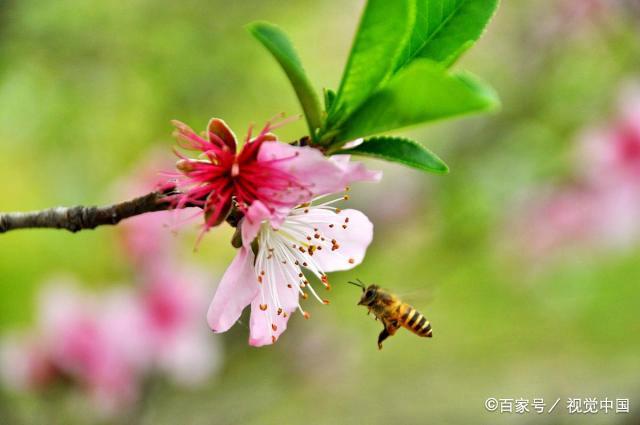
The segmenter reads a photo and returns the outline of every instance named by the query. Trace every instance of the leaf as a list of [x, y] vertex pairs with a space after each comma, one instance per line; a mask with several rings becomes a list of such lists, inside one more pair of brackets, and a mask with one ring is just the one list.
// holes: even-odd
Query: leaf
[[324, 96], [325, 110], [330, 110], [332, 105], [335, 100], [336, 94], [333, 90], [329, 89], [324, 89]]
[[447, 173], [449, 170], [446, 164], [435, 154], [420, 144], [412, 140], [398, 137], [388, 137], [383, 136], [367, 139], [359, 145], [351, 149], [339, 151], [339, 153], [367, 156], [399, 163], [424, 171], [442, 174]]
[[428, 60], [420, 59], [395, 76], [392, 80], [373, 95], [359, 108], [339, 130], [332, 143], [332, 147], [340, 146], [350, 140], [434, 120], [476, 112], [494, 109], [499, 106], [499, 100], [492, 89], [469, 74], [451, 74], [440, 65]]
[[400, 56], [394, 70], [396, 72], [418, 58], [427, 58], [450, 66], [463, 53], [480, 38], [486, 26], [496, 10], [499, 0], [414, 0], [416, 17], [412, 33], [408, 42]]
[[289, 79], [297, 95], [305, 116], [312, 136], [316, 134], [316, 130], [322, 126], [322, 111], [319, 99], [308, 78], [303, 68], [300, 60], [293, 46], [285, 32], [275, 25], [267, 22], [255, 22], [248, 25], [247, 28], [252, 34], [257, 39], [264, 45], [275, 58], [281, 66]]
[[390, 76], [397, 61], [398, 56], [409, 37], [415, 15], [412, 8], [414, 0], [369, 0], [364, 10], [344, 72], [340, 86], [335, 101], [329, 113], [327, 126], [329, 129], [350, 115], [363, 102]]

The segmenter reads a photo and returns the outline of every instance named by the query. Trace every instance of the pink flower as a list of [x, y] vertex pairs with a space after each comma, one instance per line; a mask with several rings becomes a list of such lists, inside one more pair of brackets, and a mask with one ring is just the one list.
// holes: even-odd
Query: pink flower
[[271, 131], [284, 123], [273, 126], [268, 122], [254, 139], [250, 130], [242, 149], [238, 150], [236, 137], [223, 120], [213, 118], [209, 123], [206, 137], [201, 137], [183, 123], [175, 122], [178, 139], [184, 148], [202, 152], [198, 158], [190, 158], [178, 153], [180, 159], [176, 165], [179, 171], [177, 188], [183, 193], [175, 198], [175, 207], [180, 208], [186, 205], [202, 206], [205, 216], [205, 230], [222, 222], [228, 214], [234, 201], [241, 211], [245, 212], [257, 200], [273, 213], [278, 210], [280, 218], [285, 215], [287, 210], [316, 196], [342, 190], [351, 181], [377, 179], [380, 175], [368, 171], [361, 165], [350, 163], [348, 156], [327, 159], [319, 150], [309, 147], [297, 147], [278, 142]]
[[578, 181], [570, 186], [556, 188], [532, 197], [519, 215], [516, 226], [524, 231], [523, 241], [527, 251], [535, 256], [546, 256], [555, 249], [569, 245], [605, 246], [611, 248], [625, 247], [640, 239], [640, 89], [631, 86], [625, 93], [620, 114], [609, 128], [588, 131], [581, 141], [577, 166], [579, 172]]
[[594, 130], [585, 135], [581, 148], [581, 160], [587, 176], [596, 185], [625, 183], [636, 185], [640, 192], [640, 87], [632, 86], [625, 90], [626, 96], [621, 103], [621, 112], [615, 123], [611, 128]]
[[146, 282], [140, 297], [140, 307], [144, 320], [141, 335], [146, 335], [156, 366], [167, 373], [179, 384], [190, 385], [197, 385], [208, 379], [220, 363], [220, 352], [218, 343], [212, 338], [203, 318], [207, 310], [205, 290], [208, 277], [192, 267], [187, 270], [174, 267], [166, 263], [157, 265], [145, 278]]
[[[251, 304], [250, 335], [249, 343], [255, 347], [274, 343], [286, 328], [289, 317], [297, 308], [308, 318], [299, 303], [299, 295], [306, 299], [309, 293], [322, 303], [329, 303], [319, 296], [305, 275], [305, 271], [329, 289], [329, 284], [326, 272], [351, 269], [362, 261], [373, 236], [373, 226], [364, 214], [355, 210], [341, 210], [331, 207], [334, 201], [314, 205], [308, 204], [294, 209], [276, 226], [269, 221], [270, 211], [258, 201], [253, 204], [240, 224], [242, 229], [243, 245], [219, 284], [207, 316], [210, 327], [217, 332], [225, 332], [237, 321], [242, 311], [247, 305]], [[253, 252], [251, 246], [254, 239], [257, 243], [257, 253]]]
[[50, 287], [43, 293], [41, 311], [41, 327], [45, 344], [53, 362], [62, 372], [84, 386], [95, 403], [104, 413], [111, 413], [135, 400], [137, 396], [137, 381], [140, 363], [136, 360], [145, 355], [138, 350], [141, 346], [139, 336], [134, 334], [139, 318], [134, 310], [114, 300], [118, 308], [107, 309], [107, 314], [95, 313], [104, 311], [99, 308], [97, 300], [82, 293], [69, 285]]
[[276, 138], [270, 131], [274, 128], [268, 123], [256, 137], [252, 139], [250, 130], [242, 150], [238, 150], [236, 137], [224, 121], [214, 118], [209, 123], [206, 136], [202, 138], [182, 122], [173, 122], [177, 129], [176, 135], [183, 148], [202, 152], [198, 158], [188, 158], [179, 153], [178, 169], [183, 175], [178, 182], [178, 189], [183, 193], [176, 199], [176, 207], [180, 208], [186, 205], [202, 205], [206, 217], [205, 229], [218, 225], [225, 219], [230, 210], [234, 199], [240, 208], [246, 208], [258, 199], [271, 208], [287, 206], [300, 202], [307, 196], [303, 184], [281, 168], [281, 162], [291, 160], [295, 157], [266, 161], [258, 157], [263, 144], [275, 142]]
[[32, 391], [42, 389], [55, 380], [58, 375], [57, 371], [46, 351], [38, 339], [28, 335], [13, 335], [4, 337], [0, 346], [0, 375], [3, 381], [9, 388], [19, 391]]

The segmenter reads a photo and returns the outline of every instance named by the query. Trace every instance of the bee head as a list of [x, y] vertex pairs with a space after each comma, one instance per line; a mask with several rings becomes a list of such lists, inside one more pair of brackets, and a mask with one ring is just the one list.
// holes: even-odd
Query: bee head
[[363, 293], [358, 305], [371, 305], [378, 295], [379, 286], [373, 284], [369, 285], [365, 290], [363, 287]]

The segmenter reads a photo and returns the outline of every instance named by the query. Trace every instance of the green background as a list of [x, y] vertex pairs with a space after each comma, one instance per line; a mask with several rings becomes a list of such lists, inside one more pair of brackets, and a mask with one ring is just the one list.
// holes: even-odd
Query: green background
[[[136, 424], [366, 424], [637, 423], [640, 419], [640, 284], [639, 245], [621, 251], [585, 247], [551, 255], [542, 263], [531, 263], [507, 243], [506, 218], [530, 187], [571, 180], [576, 137], [584, 127], [607, 121], [613, 112], [621, 83], [640, 75], [640, 19], [613, 9], [593, 22], [561, 18], [559, 1], [506, 1], [502, 4], [486, 35], [457, 66], [476, 72], [496, 88], [504, 103], [501, 113], [451, 121], [407, 132], [440, 155], [452, 169], [449, 175], [437, 176], [369, 160], [368, 165], [386, 171], [383, 184], [354, 186], [352, 206], [362, 209], [373, 219], [377, 232], [364, 264], [352, 272], [332, 275], [331, 305], [324, 306], [307, 301], [313, 319], [292, 318], [289, 329], [275, 346], [258, 349], [247, 346], [247, 325], [239, 324], [225, 335], [212, 335], [224, 344], [225, 359], [221, 372], [202, 389], [185, 391], [160, 380], [151, 388]], [[257, 18], [272, 21], [289, 31], [315, 87], [337, 87], [363, 1], [275, 1], [133, 0], [129, 2], [0, 0], [0, 210], [7, 211], [116, 201], [114, 182], [134, 172], [153, 152], [172, 157], [171, 119], [179, 119], [201, 129], [212, 115], [223, 118], [240, 134], [280, 112], [301, 112], [284, 75], [266, 51], [242, 27]], [[0, 236], [0, 328], [4, 330], [30, 324], [38, 286], [54, 273], [70, 273], [95, 288], [135, 281], [134, 273], [121, 251], [116, 230], [102, 228], [77, 234], [49, 230], [13, 232]], [[426, 340], [401, 331], [378, 352], [375, 342], [381, 327], [356, 306], [358, 290], [344, 282], [356, 277], [385, 286], [403, 295], [433, 321], [434, 339]], [[563, 409], [552, 415], [501, 415], [484, 412], [485, 398], [564, 398], [631, 398], [631, 415], [568, 416]], [[96, 421], [61, 398], [53, 401], [6, 393], [0, 412], [1, 423], [84, 424]], [[191, 253], [196, 231], [183, 234], [184, 256], [211, 270], [211, 290], [233, 255], [229, 229], [217, 229], [205, 238], [198, 253]], [[298, 139], [306, 131], [302, 120], [278, 131], [284, 140]]]

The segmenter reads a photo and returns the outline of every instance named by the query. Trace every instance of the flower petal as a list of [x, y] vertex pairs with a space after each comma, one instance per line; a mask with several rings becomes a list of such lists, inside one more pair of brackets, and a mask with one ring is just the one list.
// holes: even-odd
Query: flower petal
[[326, 249], [315, 251], [313, 258], [320, 268], [326, 272], [345, 270], [350, 269], [361, 263], [364, 258], [367, 248], [373, 239], [373, 224], [362, 212], [352, 209], [343, 210], [339, 213], [323, 209], [318, 209], [309, 214], [309, 219], [317, 222], [316, 226], [320, 229], [320, 233], [327, 239], [336, 241], [338, 248], [334, 250]]
[[245, 247], [249, 247], [258, 234], [263, 221], [270, 218], [272, 214], [266, 206], [260, 201], [254, 201], [247, 210], [244, 217], [239, 225], [241, 228], [243, 244]]
[[265, 304], [261, 304], [261, 297], [256, 297], [251, 304], [250, 331], [249, 344], [256, 347], [273, 344], [286, 329], [289, 317], [293, 311], [284, 311], [280, 314], [277, 313], [273, 304], [267, 300], [267, 310], [262, 310]]
[[246, 248], [241, 248], [222, 278], [209, 308], [207, 315], [207, 321], [212, 330], [216, 332], [225, 332], [237, 321], [241, 314], [243, 309], [255, 298], [259, 290], [253, 265], [254, 256], [251, 250]]
[[339, 155], [329, 158], [325, 157], [319, 150], [311, 147], [299, 147], [277, 142], [263, 143], [258, 156], [258, 161], [274, 161], [280, 169], [292, 175], [315, 196], [342, 191], [351, 183], [357, 181], [377, 181], [380, 177], [380, 173], [367, 170], [362, 163], [350, 163], [350, 155]]
[[376, 170], [368, 170], [362, 162], [351, 162], [351, 155], [341, 154], [343, 155], [334, 155], [329, 158], [339, 167], [340, 167], [345, 175], [345, 178], [348, 185], [352, 182], [360, 181], [379, 182], [382, 177], [382, 171]]

